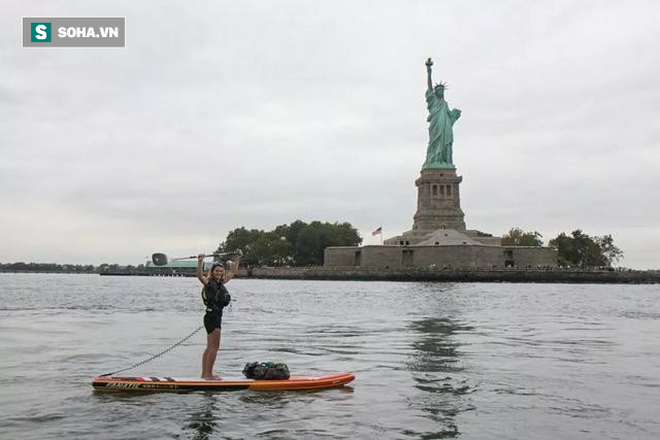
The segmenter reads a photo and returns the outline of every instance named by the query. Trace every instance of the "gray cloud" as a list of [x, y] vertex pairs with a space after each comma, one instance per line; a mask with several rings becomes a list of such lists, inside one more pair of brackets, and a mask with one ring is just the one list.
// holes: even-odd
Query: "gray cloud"
[[[435, 79], [449, 82], [448, 103], [464, 112], [456, 126], [455, 160], [464, 180], [461, 196], [468, 226], [501, 235], [513, 225], [542, 232], [546, 239], [580, 227], [590, 234], [612, 233], [626, 253], [625, 265], [643, 268], [660, 266], [656, 250], [660, 243], [658, 198], [660, 65], [657, 47], [659, 8], [654, 2], [557, 2], [542, 5], [517, 1], [469, 3], [424, 1], [414, 2], [117, 2], [81, 7], [73, 1], [12, 3], [5, 6], [0, 29], [0, 261], [117, 262], [134, 264], [153, 251], [192, 253], [216, 246], [233, 227], [268, 228], [300, 218], [350, 222], [362, 230], [366, 242], [377, 243], [369, 232], [382, 224], [386, 237], [410, 228], [416, 204], [414, 183], [424, 158], [427, 140], [424, 59], [435, 57]], [[76, 15], [126, 15], [128, 31], [126, 49], [25, 50], [19, 47], [21, 16]]]

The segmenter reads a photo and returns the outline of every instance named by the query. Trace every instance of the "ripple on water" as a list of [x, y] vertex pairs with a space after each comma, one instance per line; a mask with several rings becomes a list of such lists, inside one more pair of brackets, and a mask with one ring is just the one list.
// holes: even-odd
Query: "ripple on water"
[[[616, 438], [655, 439], [660, 428], [655, 412], [660, 381], [660, 303], [655, 286], [604, 286], [276, 281], [236, 279], [230, 285], [234, 305], [225, 315], [217, 371], [225, 377], [239, 377], [245, 362], [274, 360], [286, 362], [294, 375], [353, 370], [357, 377], [350, 387], [325, 391], [257, 393], [253, 392], [166, 394], [108, 394], [92, 392], [89, 381], [94, 375], [128, 366], [172, 345], [200, 325], [202, 313], [196, 279], [37, 275], [0, 277], [0, 349], [2, 438], [200, 438], [521, 438]], [[197, 377], [206, 337], [203, 331], [171, 352], [129, 373]]]

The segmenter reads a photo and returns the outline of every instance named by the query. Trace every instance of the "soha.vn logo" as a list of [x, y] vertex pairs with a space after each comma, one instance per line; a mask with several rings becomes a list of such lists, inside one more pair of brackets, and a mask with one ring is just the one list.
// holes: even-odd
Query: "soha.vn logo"
[[62, 47], [125, 47], [125, 17], [22, 17], [23, 26], [22, 33], [23, 47], [45, 47], [49, 48]]
[[48, 43], [52, 41], [52, 23], [31, 23], [31, 42], [42, 43]]

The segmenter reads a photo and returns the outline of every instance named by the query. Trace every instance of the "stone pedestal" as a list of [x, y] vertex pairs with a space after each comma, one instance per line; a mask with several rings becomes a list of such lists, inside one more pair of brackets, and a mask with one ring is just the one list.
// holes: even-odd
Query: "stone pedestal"
[[451, 229], [459, 231], [465, 231], [464, 214], [460, 206], [460, 198], [459, 185], [462, 180], [462, 176], [457, 176], [456, 169], [422, 169], [420, 177], [414, 182], [418, 188], [418, 201], [417, 210], [414, 217], [413, 231], [425, 231], [443, 229]]

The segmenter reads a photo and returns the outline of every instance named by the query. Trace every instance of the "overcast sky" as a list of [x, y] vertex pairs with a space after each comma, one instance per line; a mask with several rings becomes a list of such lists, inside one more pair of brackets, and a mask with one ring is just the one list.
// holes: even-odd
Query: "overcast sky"
[[[660, 269], [660, 3], [653, 1], [324, 1], [140, 1], [3, 1], [0, 17], [0, 261], [140, 264], [154, 251], [186, 255], [215, 249], [231, 229], [242, 226], [268, 230], [296, 219], [349, 222], [360, 230], [366, 244], [380, 243], [370, 232], [381, 225], [386, 239], [411, 228], [416, 205], [416, 186], [427, 145], [425, 59], [434, 57], [434, 80], [448, 82], [446, 100], [463, 114], [455, 126], [454, 161], [462, 178], [461, 201], [468, 228], [501, 235], [514, 226], [541, 232], [545, 240], [579, 228], [591, 235], [611, 234], [626, 256], [621, 266]], [[123, 49], [21, 49], [22, 16], [126, 16], [128, 46]]]

